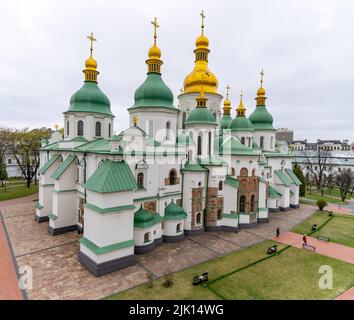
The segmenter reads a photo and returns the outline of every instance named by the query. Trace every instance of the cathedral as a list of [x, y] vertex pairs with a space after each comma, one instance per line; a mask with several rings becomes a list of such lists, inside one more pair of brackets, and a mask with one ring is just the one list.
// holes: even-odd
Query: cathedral
[[196, 39], [194, 69], [186, 77], [176, 103], [173, 94], [162, 78], [162, 68], [161, 51], [157, 44], [157, 20], [151, 21], [154, 28], [154, 42], [148, 52], [146, 80], [135, 90], [133, 105], [127, 109], [130, 116], [130, 123], [127, 129], [118, 134], [113, 133], [114, 116], [110, 107], [110, 101], [97, 84], [99, 75], [97, 63], [93, 56], [94, 35], [89, 36], [91, 54], [85, 64], [83, 86], [70, 98], [70, 106], [64, 113], [64, 137], [57, 132], [49, 139], [43, 140], [40, 152], [41, 167], [39, 171], [40, 177], [39, 200], [36, 206], [36, 222], [48, 224], [48, 231], [52, 236], [75, 231], [82, 235], [77, 259], [97, 277], [131, 265], [136, 262], [136, 255], [148, 252], [164, 242], [183, 241], [185, 236], [192, 236], [211, 231], [237, 232], [242, 228], [251, 228], [268, 221], [268, 213], [274, 211], [284, 211], [299, 207], [299, 187], [301, 183], [292, 170], [292, 156], [284, 142], [276, 141], [273, 119], [266, 105], [266, 92], [263, 86], [263, 70], [255, 100], [257, 105], [249, 117], [241, 95], [235, 118], [231, 116], [232, 105], [229, 99], [229, 86], [224, 100], [218, 89], [218, 79], [209, 69], [209, 41], [204, 32], [204, 14], [202, 13], [201, 35]]

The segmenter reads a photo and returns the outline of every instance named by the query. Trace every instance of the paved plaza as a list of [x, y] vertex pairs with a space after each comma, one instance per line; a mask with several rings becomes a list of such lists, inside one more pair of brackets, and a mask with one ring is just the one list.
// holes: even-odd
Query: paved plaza
[[270, 222], [251, 229], [242, 229], [237, 233], [213, 232], [194, 237], [188, 237], [180, 243], [165, 243], [149, 253], [137, 256], [137, 264], [119, 271], [97, 278], [87, 271], [78, 261], [77, 256], [79, 249], [79, 235], [73, 232], [53, 237], [47, 233], [48, 223], [37, 224], [34, 219], [34, 201], [29, 202], [13, 203], [9, 206], [2, 206], [1, 211], [6, 229], [8, 233], [17, 262], [18, 266], [31, 265], [33, 272], [33, 288], [26, 291], [29, 299], [99, 299], [118, 292], [134, 287], [147, 281], [149, 274], [156, 278], [162, 276], [168, 272], [174, 272], [255, 244], [264, 240], [273, 238], [277, 227], [284, 232], [301, 222], [316, 211], [315, 207], [303, 205], [300, 209], [284, 212], [270, 213]]

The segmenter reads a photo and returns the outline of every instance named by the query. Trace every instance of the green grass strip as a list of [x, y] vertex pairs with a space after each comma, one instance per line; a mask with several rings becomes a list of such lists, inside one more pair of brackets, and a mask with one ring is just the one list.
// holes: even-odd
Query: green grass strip
[[218, 281], [236, 273], [246, 269], [264, 261], [280, 254], [291, 247], [289, 244], [288, 246], [287, 246], [280, 250], [278, 252], [271, 255], [266, 256], [249, 264], [232, 271], [217, 278], [205, 284], [204, 286], [209, 288], [212, 284]]
[[319, 231], [332, 220], [335, 216], [330, 216], [332, 217], [328, 217], [330, 218], [326, 221], [319, 227], [315, 230], [310, 232], [308, 235], [310, 236], [315, 233]]

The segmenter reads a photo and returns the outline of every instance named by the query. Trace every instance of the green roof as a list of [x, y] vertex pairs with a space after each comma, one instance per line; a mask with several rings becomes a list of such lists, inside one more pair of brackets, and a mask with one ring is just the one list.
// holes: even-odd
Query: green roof
[[138, 188], [135, 181], [134, 177], [127, 163], [123, 161], [115, 161], [105, 160], [88, 179], [84, 186], [88, 190], [100, 193], [106, 193], [128, 191], [134, 190]]
[[236, 116], [231, 122], [229, 126], [229, 129], [233, 131], [254, 131], [254, 128], [252, 124], [248, 118], [244, 116]]
[[230, 136], [225, 139], [224, 139], [220, 148], [220, 154], [227, 155], [253, 155], [255, 154], [252, 149], [244, 145], [236, 138], [232, 136]]
[[229, 126], [232, 120], [232, 119], [231, 115], [223, 115], [223, 117], [221, 119], [220, 124], [220, 128], [223, 129], [228, 129]]
[[134, 213], [134, 227], [137, 228], [147, 228], [152, 226], [161, 221], [162, 221], [162, 219], [160, 215], [155, 213], [152, 213], [144, 209], [141, 204], [140, 209]]
[[202, 164], [200, 165], [213, 166], [222, 166], [228, 163], [226, 163], [226, 162], [221, 159], [220, 159], [216, 157], [210, 156], [206, 156], [208, 157], [201, 158], [197, 158], [198, 163]]
[[49, 161], [48, 161], [39, 169], [38, 173], [41, 174], [45, 173], [58, 159], [61, 159], [61, 156], [59, 155], [55, 155], [51, 157]]
[[214, 115], [210, 110], [205, 107], [197, 107], [191, 111], [187, 118], [186, 123], [187, 124], [211, 124], [215, 125], [216, 123], [216, 119]]
[[293, 171], [294, 170], [289, 169], [285, 169], [286, 172], [291, 179], [294, 184], [298, 186], [302, 185], [302, 183]]
[[90, 141], [88, 140], [82, 136], [79, 136], [74, 138], [68, 141], [72, 142], [86, 142]]
[[281, 170], [276, 170], [275, 173], [281, 181], [283, 183], [280, 183], [288, 187], [291, 185], [291, 181], [290, 180], [285, 173]]
[[231, 185], [232, 187], [237, 188], [239, 187], [239, 182], [236, 178], [231, 176], [227, 176], [225, 180], [225, 184]]
[[203, 172], [207, 171], [207, 169], [202, 167], [200, 164], [196, 163], [188, 163], [182, 168], [181, 172]]
[[139, 86], [135, 92], [134, 97], [134, 105], [127, 110], [142, 107], [161, 107], [165, 108], [176, 109], [173, 105], [173, 96], [172, 92], [168, 86], [164, 82], [160, 73], [148, 73], [146, 79], [143, 84]]
[[186, 134], [179, 134], [176, 138], [176, 144], [179, 145], [189, 145], [191, 142], [189, 136]]
[[81, 89], [80, 89], [71, 97], [70, 102], [70, 108], [65, 112], [81, 112], [98, 113], [110, 116], [114, 116], [113, 115], [110, 109], [110, 102], [106, 95], [103, 93], [95, 82], [86, 81]]
[[53, 178], [57, 180], [58, 180], [67, 169], [72, 163], [74, 160], [78, 160], [77, 159], [75, 156], [69, 155], [61, 164], [57, 169], [52, 175], [52, 179]]
[[181, 206], [180, 206], [176, 204], [172, 201], [165, 209], [165, 214], [163, 218], [165, 220], [179, 220], [184, 219], [188, 216], [187, 215]]
[[268, 130], [275, 131], [272, 124], [273, 124], [273, 119], [272, 115], [268, 112], [265, 105], [258, 105], [251, 115], [250, 114], [249, 119], [253, 125], [254, 129], [257, 130]]
[[280, 193], [274, 188], [270, 185], [269, 184], [268, 193], [268, 197], [274, 199], [278, 199], [282, 197], [282, 194]]

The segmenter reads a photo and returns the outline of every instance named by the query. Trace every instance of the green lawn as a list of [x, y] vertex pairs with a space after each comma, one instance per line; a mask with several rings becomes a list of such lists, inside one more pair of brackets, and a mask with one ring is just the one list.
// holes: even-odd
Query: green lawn
[[347, 204], [348, 202], [344, 201], [346, 202], [341, 201], [341, 199], [336, 197], [326, 195], [324, 196], [320, 195], [322, 194], [314, 193], [306, 193], [305, 198], [311, 199], [316, 201], [319, 199], [323, 199], [327, 201], [328, 203], [341, 204]]
[[[333, 218], [318, 231], [312, 234], [311, 236], [316, 237], [320, 235], [330, 238], [330, 241], [352, 247], [354, 247], [354, 216], [347, 215], [335, 214]], [[294, 232], [302, 234], [306, 233], [307, 234], [311, 233], [311, 228], [312, 224], [316, 224], [320, 226], [326, 222], [329, 218], [328, 216], [328, 212], [324, 211], [323, 213], [317, 212], [313, 215], [291, 230]]]
[[[250, 247], [197, 265], [174, 274], [175, 284], [169, 288], [162, 287], [163, 278], [155, 280], [152, 288], [145, 284], [106, 298], [109, 299], [197, 299], [283, 299], [332, 299], [354, 285], [354, 280], [352, 276], [354, 269], [354, 265], [349, 264], [307, 251], [289, 247], [278, 255], [270, 256], [266, 255], [266, 249], [276, 242], [270, 241], [265, 241]], [[317, 286], [321, 275], [318, 273], [320, 265], [330, 265], [334, 272], [334, 290], [322, 290]], [[205, 271], [209, 271], [209, 281], [207, 286], [193, 286], [191, 282], [194, 276]], [[279, 250], [287, 246], [278, 244]]]
[[5, 188], [1, 187], [0, 188], [0, 201], [7, 200], [24, 197], [25, 196], [31, 195], [38, 192], [38, 184], [37, 186], [33, 185], [32, 184], [30, 188], [27, 188], [26, 183], [22, 181], [22, 182], [18, 180], [19, 181], [11, 181], [11, 182], [7, 184], [6, 190], [5, 192]]

